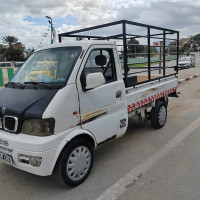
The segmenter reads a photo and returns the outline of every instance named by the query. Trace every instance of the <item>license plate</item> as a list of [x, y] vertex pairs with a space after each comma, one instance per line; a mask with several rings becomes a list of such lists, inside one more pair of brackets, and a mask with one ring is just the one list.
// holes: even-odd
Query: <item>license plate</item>
[[0, 161], [2, 161], [7, 164], [12, 166], [13, 162], [12, 161], [12, 157], [8, 155], [1, 152], [0, 153]]

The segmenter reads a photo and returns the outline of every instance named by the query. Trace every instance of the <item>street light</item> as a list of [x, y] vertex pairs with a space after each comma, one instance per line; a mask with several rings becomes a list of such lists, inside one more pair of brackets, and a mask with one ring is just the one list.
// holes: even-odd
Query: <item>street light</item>
[[51, 21], [48, 22], [51, 24], [52, 24], [52, 19], [51, 17], [47, 16], [45, 17], [51, 20]]
[[51, 26], [51, 38], [49, 39], [51, 39], [50, 43], [52, 43], [52, 34], [53, 36], [52, 31], [52, 27], [53, 23], [52, 22], [52, 18], [48, 16], [45, 17], [49, 19], [50, 19], [49, 22]]

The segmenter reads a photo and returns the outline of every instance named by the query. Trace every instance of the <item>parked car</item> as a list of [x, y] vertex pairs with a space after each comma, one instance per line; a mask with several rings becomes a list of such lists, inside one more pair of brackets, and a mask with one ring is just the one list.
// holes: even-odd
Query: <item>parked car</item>
[[182, 57], [184, 58], [180, 58], [178, 63], [179, 67], [184, 68], [196, 67], [195, 66], [195, 61], [194, 57]]

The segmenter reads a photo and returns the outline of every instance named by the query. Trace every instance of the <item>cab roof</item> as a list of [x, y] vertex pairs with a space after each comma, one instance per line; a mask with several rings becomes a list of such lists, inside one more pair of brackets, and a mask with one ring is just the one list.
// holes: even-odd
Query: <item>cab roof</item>
[[76, 41], [70, 42], [72, 41], [66, 41], [59, 43], [57, 43], [45, 46], [41, 48], [38, 48], [35, 52], [46, 49], [54, 48], [63, 47], [71, 47], [80, 46], [84, 49], [88, 49], [91, 45], [110, 45], [114, 47], [115, 45], [115, 43], [110, 41], [100, 40], [96, 41], [98, 40], [82, 40], [80, 41]]

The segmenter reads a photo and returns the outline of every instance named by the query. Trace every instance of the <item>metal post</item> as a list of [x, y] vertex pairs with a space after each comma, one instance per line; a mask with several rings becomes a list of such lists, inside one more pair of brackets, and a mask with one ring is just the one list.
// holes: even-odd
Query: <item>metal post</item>
[[179, 52], [179, 32], [177, 32], [177, 53], [176, 66], [176, 71], [178, 74], [178, 66]]
[[49, 20], [51, 32], [50, 43], [51, 45], [52, 43], [53, 36], [52, 38], [53, 35], [52, 28], [53, 28], [52, 25], [52, 18], [48, 16], [45, 17], [51, 20]]
[[52, 23], [52, 18], [51, 21], [51, 43], [52, 45], [53, 33], [52, 28], [53, 30]]
[[125, 82], [125, 86], [128, 87], [127, 80], [128, 66], [127, 52], [127, 48], [126, 33], [126, 24], [124, 20], [122, 24], [123, 28], [122, 26], [123, 30], [123, 42], [124, 56], [123, 54], [124, 60], [124, 68], [125, 80], [124, 78]]
[[163, 75], [164, 77], [166, 72], [165, 69], [165, 42], [166, 34], [164, 29], [163, 31]]
[[58, 36], [59, 40], [59, 44], [60, 43], [62, 42], [61, 37], [61, 35]]
[[159, 74], [161, 74], [161, 67], [162, 67], [161, 63], [162, 59], [163, 45], [163, 41], [160, 41], [160, 50], [159, 54], [160, 52], [159, 57]]
[[150, 45], [150, 27], [148, 27], [147, 30], [147, 35], [148, 39], [147, 37], [148, 47], [148, 80], [152, 79], [151, 78], [151, 70], [150, 72], [151, 66], [151, 59], [150, 55], [151, 51], [150, 53], [151, 50]]

